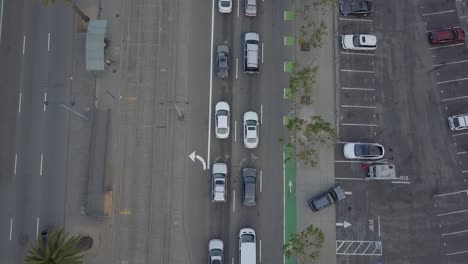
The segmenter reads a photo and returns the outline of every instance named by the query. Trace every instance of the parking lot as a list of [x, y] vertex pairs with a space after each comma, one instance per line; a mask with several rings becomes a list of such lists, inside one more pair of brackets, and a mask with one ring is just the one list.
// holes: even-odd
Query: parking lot
[[[466, 43], [430, 45], [427, 32], [440, 29], [461, 27], [466, 29], [468, 11], [454, 1], [422, 0], [402, 3], [398, 1], [375, 2], [374, 14], [363, 19], [338, 15], [338, 35], [359, 33], [376, 35], [378, 42], [376, 51], [345, 51], [340, 49], [339, 94], [336, 99], [340, 110], [338, 118], [340, 143], [336, 145], [335, 168], [336, 182], [342, 185], [347, 192], [347, 198], [337, 205], [337, 263], [465, 263], [468, 258], [468, 130], [453, 132], [448, 128], [447, 119], [451, 115], [468, 113], [468, 51]], [[364, 180], [365, 173], [360, 161], [348, 160], [343, 157], [343, 145], [347, 142], [376, 142], [385, 146], [385, 159], [396, 166], [398, 179], [385, 181]], [[342, 44], [337, 38], [338, 48]]]

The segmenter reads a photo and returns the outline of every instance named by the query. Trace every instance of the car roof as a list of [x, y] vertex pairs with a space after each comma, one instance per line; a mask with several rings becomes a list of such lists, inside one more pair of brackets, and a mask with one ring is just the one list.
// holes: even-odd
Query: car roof
[[229, 127], [228, 126], [228, 120], [227, 116], [226, 116], [222, 115], [224, 116], [219, 116], [218, 119], [218, 127], [225, 128]]
[[374, 46], [377, 45], [377, 37], [375, 35], [365, 34], [361, 34], [359, 35], [361, 43], [365, 44], [366, 45]]
[[435, 40], [442, 39], [454, 39], [455, 37], [453, 29], [443, 29], [439, 30], [432, 32], [433, 39], [437, 39]]

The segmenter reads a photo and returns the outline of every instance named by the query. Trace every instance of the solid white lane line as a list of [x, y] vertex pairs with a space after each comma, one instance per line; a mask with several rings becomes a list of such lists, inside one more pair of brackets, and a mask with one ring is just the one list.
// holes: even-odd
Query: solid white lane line
[[468, 60], [460, 60], [462, 61], [448, 62], [449, 63], [434, 64], [431, 66], [435, 67], [447, 65], [457, 64], [461, 63], [465, 63], [468, 62]]
[[345, 69], [341, 69], [341, 72], [349, 72], [362, 73], [366, 73], [373, 74], [376, 72], [374, 71], [359, 70]]
[[237, 140], [237, 121], [235, 121], [234, 130], [234, 137], [236, 143]]
[[436, 84], [440, 84], [454, 82], [466, 80], [468, 80], [468, 77], [464, 78], [462, 78], [450, 80], [436, 82]]
[[39, 229], [39, 221], [40, 223], [39, 217], [37, 217], [36, 226], [36, 241], [38, 239]]
[[464, 233], [468, 232], [468, 230], [461, 230], [463, 231], [459, 231], [447, 233], [442, 234], [442, 236], [445, 236], [457, 234]]
[[441, 46], [437, 46], [429, 48], [430, 50], [444, 48], [457, 46], [464, 45], [464, 43], [456, 43], [458, 44], [445, 45]]
[[233, 191], [233, 200], [232, 198], [233, 206], [233, 212], [235, 212], [235, 200], [236, 202], [235, 195], [235, 188]]
[[436, 15], [440, 14], [449, 13], [456, 12], [456, 10], [445, 10], [447, 11], [442, 11], [430, 13], [421, 14], [421, 16], [425, 16]]
[[27, 36], [23, 35], [23, 44], [22, 48], [23, 46], [22, 50], [23, 56], [25, 53], [25, 45], [26, 37]]
[[0, 41], [1, 43], [2, 35], [2, 29], [3, 13], [3, 7], [4, 7], [3, 5], [5, 0], [2, 0], [1, 8], [0, 19]]
[[462, 213], [468, 212], [468, 209], [466, 209], [464, 210], [454, 211], [445, 213], [437, 214], [437, 216], [443, 216]]
[[260, 170], [260, 194], [262, 191], [262, 170]]
[[342, 51], [341, 54], [346, 55], [353, 55], [368, 56], [375, 56], [375, 54], [373, 53], [360, 53], [350, 52], [346, 52]]
[[240, 6], [239, 2], [241, 1], [237, 0], [237, 17], [239, 17], [240, 13]]
[[18, 111], [19, 114], [21, 112], [22, 100], [22, 92], [20, 92], [19, 95]]
[[43, 172], [43, 155], [41, 152], [40, 163], [40, 176], [42, 176]]
[[236, 58], [236, 79], [238, 79], [238, 58]]
[[259, 248], [259, 262], [263, 261], [262, 260], [262, 240], [259, 240], [260, 243]]
[[468, 194], [468, 190], [461, 190], [463, 191], [458, 191], [454, 192], [441, 194], [437, 195], [434, 195], [435, 199], [437, 197], [440, 197], [452, 195], [461, 193], [465, 193]]
[[371, 91], [375, 91], [375, 89], [369, 88], [361, 88], [345, 87], [341, 87], [342, 90], [356, 90]]
[[11, 241], [12, 240], [12, 236], [13, 222], [13, 218], [11, 218], [10, 221], [10, 225], [9, 240]]
[[381, 227], [380, 220], [380, 216], [378, 216], [378, 235], [380, 238], [381, 234]]
[[46, 110], [47, 105], [45, 103], [47, 100], [47, 92], [44, 92], [44, 101], [43, 99], [44, 102], [43, 107], [43, 111], [47, 111]]
[[374, 109], [377, 107], [375, 106], [368, 106], [352, 105], [341, 105], [342, 108], [361, 108]]
[[443, 99], [440, 101], [447, 101], [458, 100], [468, 98], [468, 96], [460, 96], [462, 97], [458, 97], [450, 98]]
[[263, 41], [261, 45], [262, 53], [261, 57], [262, 61], [262, 65], [264, 62], [264, 45]]
[[260, 115], [261, 113], [260, 119], [260, 123], [262, 126], [263, 122], [263, 104], [261, 104], [261, 108], [260, 111], [261, 109], [260, 113], [261, 111]]
[[16, 175], [17, 167], [17, 154], [15, 154], [14, 167], [14, 175]]
[[48, 43], [47, 48], [48, 46], [48, 51], [50, 51], [50, 31], [48, 34]]
[[214, 16], [215, 4], [215, 0], [212, 0], [212, 4], [211, 25], [211, 33], [210, 60], [209, 62], [210, 66], [210, 74], [209, 79], [210, 77], [209, 84], [209, 98], [208, 117], [209, 115], [208, 122], [209, 120], [208, 127], [208, 140], [207, 145], [208, 143], [207, 150], [207, 167], [210, 168], [210, 164], [211, 138], [211, 118], [212, 97], [213, 75], [213, 55], [214, 49], [213, 51], [214, 35]]
[[339, 20], [346, 21], [350, 21], [365, 22], [373, 22], [373, 20], [367, 19], [350, 18], [349, 18], [339, 18]]
[[341, 123], [342, 126], [361, 126], [374, 127], [378, 125], [375, 124], [367, 124], [351, 123]]

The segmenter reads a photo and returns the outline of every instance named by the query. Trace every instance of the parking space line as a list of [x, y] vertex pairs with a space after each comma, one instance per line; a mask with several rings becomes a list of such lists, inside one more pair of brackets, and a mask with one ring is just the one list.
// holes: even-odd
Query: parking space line
[[412, 182], [406, 181], [393, 181], [390, 183], [397, 184], [409, 184]]
[[455, 137], [456, 136], [468, 135], [468, 133], [457, 133], [459, 134], [455, 134], [451, 135]]
[[462, 191], [450, 192], [452, 193], [447, 193], [436, 195], [434, 195], [434, 198], [446, 196], [457, 194], [462, 193], [467, 193], [468, 195], [468, 190], [460, 190]]
[[363, 126], [374, 127], [378, 126], [375, 124], [367, 124], [351, 123], [341, 123], [342, 126]]
[[373, 22], [373, 20], [367, 19], [350, 18], [349, 18], [339, 18], [339, 20], [346, 21], [351, 21], [366, 22]]
[[467, 154], [468, 152], [464, 151], [460, 152], [458, 152], [457, 155]]
[[341, 180], [357, 180], [357, 181], [361, 180], [361, 181], [365, 179], [362, 178], [336, 178], [334, 179]]
[[447, 213], [437, 214], [437, 216], [443, 216], [462, 213], [468, 212], [468, 209], [464, 209], [466, 210], [462, 210], [450, 212]]
[[445, 83], [456, 82], [468, 80], [468, 77], [464, 78], [457, 79], [438, 82], [435, 83], [437, 84]]
[[468, 173], [468, 170], [462, 170], [464, 171], [460, 171], [463, 173]]
[[457, 64], [461, 63], [465, 63], [468, 62], [468, 60], [461, 60], [463, 61], [458, 61], [445, 63], [439, 64], [434, 64], [431, 66], [435, 67], [447, 65]]
[[335, 160], [335, 163], [362, 163], [362, 161], [354, 160]]
[[373, 53], [360, 53], [350, 52], [346, 52], [342, 51], [341, 54], [346, 55], [353, 55], [368, 56], [375, 56], [375, 54]]
[[370, 109], [374, 109], [377, 107], [375, 106], [368, 106], [352, 105], [341, 105], [342, 108], [363, 108]]
[[38, 216], [37, 218], [36, 225], [36, 241], [38, 239], [39, 229], [39, 224], [40, 220]]
[[463, 254], [464, 253], [468, 253], [468, 250], [464, 251], [461, 251], [452, 253], [448, 253], [446, 254], [447, 256], [454, 255]]
[[457, 234], [464, 233], [468, 232], [468, 230], [463, 230], [459, 231], [453, 232], [441, 234], [443, 236], [447, 236]]
[[426, 16], [435, 15], [447, 13], [456, 12], [456, 10], [445, 10], [447, 11], [442, 11], [430, 13], [426, 13], [421, 15], [422, 16]]
[[358, 70], [346, 69], [342, 69], [339, 71], [344, 72], [349, 72], [362, 73], [366, 73], [373, 74], [376, 72], [374, 71]]
[[365, 88], [349, 87], [341, 87], [342, 90], [356, 90], [371, 91], [375, 91], [375, 89], [371, 88]]
[[460, 97], [448, 98], [440, 100], [443, 102], [446, 101], [458, 100], [466, 98], [468, 98], [468, 96], [462, 96]]
[[429, 50], [436, 49], [451, 47], [463, 45], [466, 45], [463, 43], [458, 43], [456, 44], [447, 45], [441, 46], [437, 46], [429, 48]]

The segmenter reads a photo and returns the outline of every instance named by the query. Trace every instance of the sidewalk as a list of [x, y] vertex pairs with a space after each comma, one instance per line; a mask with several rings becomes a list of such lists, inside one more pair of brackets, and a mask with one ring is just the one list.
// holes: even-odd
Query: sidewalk
[[[296, 162], [297, 170], [296, 176], [297, 208], [297, 232], [299, 232], [311, 224], [321, 229], [324, 233], [325, 239], [320, 256], [316, 263], [321, 264], [332, 264], [336, 263], [336, 243], [335, 210], [334, 206], [318, 212], [313, 213], [308, 206], [307, 201], [311, 196], [316, 195], [330, 188], [335, 184], [334, 165], [334, 150], [333, 146], [321, 145], [318, 152], [317, 165], [313, 168], [300, 162]], [[312, 48], [307, 52], [301, 51], [299, 46], [296, 46], [296, 55], [295, 60], [301, 65], [307, 65], [313, 63], [320, 66], [317, 82], [312, 89], [311, 105], [303, 105], [298, 103], [296, 109], [296, 115], [301, 118], [309, 118], [314, 115], [320, 116], [334, 126], [336, 124], [335, 115], [335, 92], [337, 84], [335, 78], [335, 47], [336, 43], [335, 28], [335, 18], [336, 8], [330, 8], [324, 13], [312, 8], [309, 16], [314, 17], [316, 22], [324, 21], [327, 26], [327, 35], [324, 37], [323, 46], [317, 49]], [[299, 31], [300, 25], [299, 16], [296, 16], [296, 41], [299, 37]], [[305, 0], [296, 1], [296, 8], [306, 4], [311, 4], [312, 2]]]

